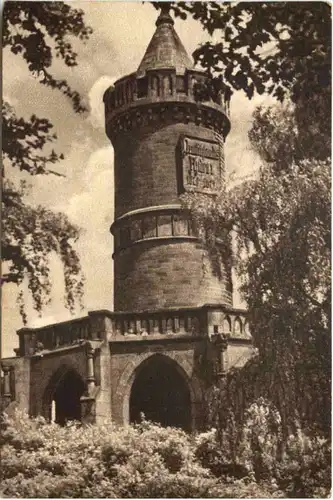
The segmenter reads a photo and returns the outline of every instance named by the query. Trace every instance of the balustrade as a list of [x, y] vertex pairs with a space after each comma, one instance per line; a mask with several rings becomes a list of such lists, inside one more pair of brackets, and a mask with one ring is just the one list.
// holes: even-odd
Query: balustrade
[[18, 333], [20, 336], [20, 355], [30, 355], [47, 350], [51, 350], [75, 345], [80, 343], [83, 341], [93, 339], [89, 318], [80, 319], [36, 329], [22, 328]]
[[137, 315], [121, 313], [112, 313], [113, 317], [113, 332], [112, 337], [116, 339], [127, 338], [127, 339], [145, 337], [157, 337], [175, 335], [195, 336], [200, 335], [205, 336], [210, 332], [215, 334], [222, 333], [233, 339], [242, 339], [251, 340], [251, 335], [244, 311], [230, 310], [222, 307], [219, 311], [220, 319], [214, 319], [210, 316], [209, 309], [201, 308], [193, 310], [162, 311], [154, 313], [137, 313]]
[[[216, 334], [226, 334], [230, 339], [241, 340], [252, 340], [245, 312], [237, 309], [232, 309], [222, 306], [204, 306], [200, 308], [171, 310], [163, 310], [155, 312], [129, 313], [113, 312], [104, 312], [98, 313], [103, 324], [105, 316], [110, 318], [111, 329], [108, 333], [108, 340], [113, 340], [151, 338], [158, 338], [174, 336], [210, 336]], [[20, 339], [20, 355], [32, 355], [56, 349], [69, 347], [82, 344], [91, 340], [100, 340], [104, 334], [90, 320], [90, 316], [84, 318], [36, 329], [23, 328], [19, 331]], [[93, 313], [95, 318], [97, 313]]]

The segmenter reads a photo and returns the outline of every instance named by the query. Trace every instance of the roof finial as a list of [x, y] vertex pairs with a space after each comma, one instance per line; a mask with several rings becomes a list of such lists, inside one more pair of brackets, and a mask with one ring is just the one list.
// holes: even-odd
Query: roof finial
[[162, 1], [164, 2], [160, 2], [161, 7], [161, 11], [156, 21], [156, 26], [158, 26], [162, 24], [169, 24], [174, 25], [174, 22], [169, 12], [170, 10], [171, 4], [170, 2], [166, 2]]

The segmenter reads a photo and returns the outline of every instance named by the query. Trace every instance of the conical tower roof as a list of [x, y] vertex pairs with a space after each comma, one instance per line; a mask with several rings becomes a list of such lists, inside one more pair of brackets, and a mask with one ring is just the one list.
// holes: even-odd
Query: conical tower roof
[[176, 74], [184, 74], [185, 70], [193, 68], [193, 62], [187, 53], [173, 26], [174, 22], [169, 13], [169, 6], [166, 4], [162, 6], [160, 14], [156, 22], [156, 30], [150, 42], [137, 71], [139, 77], [143, 76], [147, 70], [156, 69], [176, 68]]

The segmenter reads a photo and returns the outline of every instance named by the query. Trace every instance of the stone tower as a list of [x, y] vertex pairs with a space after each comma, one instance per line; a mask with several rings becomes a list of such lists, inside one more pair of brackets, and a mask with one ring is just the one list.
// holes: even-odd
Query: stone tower
[[156, 30], [136, 72], [120, 79], [104, 95], [107, 134], [114, 148], [115, 158], [115, 221], [111, 229], [114, 236], [114, 311], [141, 311], [180, 307], [197, 307], [209, 303], [232, 305], [230, 276], [226, 269], [215, 269], [197, 239], [189, 216], [180, 204], [180, 195], [189, 190], [210, 194], [216, 194], [224, 180], [224, 142], [230, 127], [226, 108], [221, 101], [199, 100], [197, 88], [205, 79], [204, 73], [193, 70], [193, 64], [174, 29], [174, 23], [165, 6], [156, 21]]
[[224, 187], [224, 143], [230, 128], [227, 104], [218, 98], [214, 101], [205, 96], [205, 75], [195, 69], [175, 31], [168, 10], [164, 5], [156, 23], [156, 31], [136, 72], [120, 79], [104, 94], [106, 131], [114, 147], [115, 161], [115, 220], [111, 228], [114, 238], [114, 311], [103, 310], [90, 312], [84, 317], [39, 328], [23, 328], [18, 331], [19, 345], [15, 357], [1, 360], [1, 400], [7, 411], [17, 406], [33, 415], [41, 415], [60, 424], [73, 419], [92, 422], [111, 417], [118, 425], [138, 421], [142, 412], [151, 420], [189, 430], [201, 428], [205, 423], [207, 412], [205, 395], [210, 386], [226, 373], [229, 368], [241, 366], [252, 354], [246, 311], [233, 308], [232, 303], [230, 270], [227, 262], [212, 262], [198, 237], [189, 214], [182, 206], [180, 197], [185, 192], [192, 191], [212, 196]]

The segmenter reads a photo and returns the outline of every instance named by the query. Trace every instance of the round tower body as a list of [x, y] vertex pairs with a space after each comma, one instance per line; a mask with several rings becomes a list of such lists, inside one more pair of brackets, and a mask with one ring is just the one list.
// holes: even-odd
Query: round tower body
[[115, 154], [115, 221], [111, 229], [114, 236], [114, 311], [140, 311], [184, 307], [197, 307], [209, 303], [232, 305], [231, 278], [228, 263], [213, 264], [208, 254], [196, 234], [189, 214], [180, 204], [180, 195], [189, 190], [213, 196], [224, 186], [224, 142], [230, 126], [226, 108], [221, 102], [198, 99], [197, 87], [207, 78], [203, 73], [193, 70], [191, 62], [173, 28], [173, 22], [170, 16], [162, 12], [157, 22], [157, 29], [137, 72], [119, 80], [105, 93], [106, 131], [113, 145]]

